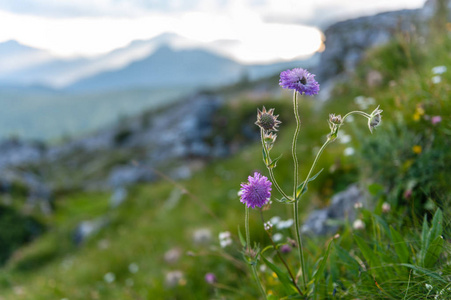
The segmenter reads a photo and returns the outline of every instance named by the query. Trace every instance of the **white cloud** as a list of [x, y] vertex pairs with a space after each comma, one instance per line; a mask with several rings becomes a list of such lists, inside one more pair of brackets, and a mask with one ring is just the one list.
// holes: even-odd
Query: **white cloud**
[[[342, 16], [405, 7], [412, 8], [421, 6], [425, 0], [384, 0], [371, 2], [358, 0], [195, 0], [188, 1], [176, 0], [154, 0], [150, 1], [138, 0], [67, 0], [63, 1], [45, 0], [28, 0], [16, 1], [0, 0], [0, 28], [9, 28], [0, 32], [0, 42], [13, 39], [30, 46], [46, 49], [61, 56], [94, 55], [107, 52], [126, 45], [136, 39], [148, 39], [165, 32], [173, 32], [190, 39], [195, 43], [210, 43], [211, 48], [242, 61], [255, 62], [289, 59], [311, 53], [319, 48], [321, 43], [321, 35], [318, 29], [300, 24], [321, 24], [320, 20], [338, 18]], [[224, 43], [214, 43], [222, 40], [231, 40], [235, 42], [224, 47]]]

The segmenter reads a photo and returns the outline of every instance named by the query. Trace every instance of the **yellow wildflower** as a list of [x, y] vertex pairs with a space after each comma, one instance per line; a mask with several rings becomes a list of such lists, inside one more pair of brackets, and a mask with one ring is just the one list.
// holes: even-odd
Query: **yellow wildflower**
[[416, 145], [412, 147], [412, 151], [416, 154], [420, 154], [422, 151], [422, 147], [420, 145]]

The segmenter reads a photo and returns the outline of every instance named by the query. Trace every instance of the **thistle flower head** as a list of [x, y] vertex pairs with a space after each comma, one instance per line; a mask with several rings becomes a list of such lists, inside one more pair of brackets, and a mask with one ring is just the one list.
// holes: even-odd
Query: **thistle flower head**
[[370, 116], [368, 119], [368, 126], [371, 133], [372, 133], [373, 129], [379, 125], [381, 121], [381, 112], [382, 114], [383, 110], [379, 109], [379, 105], [370, 115]]
[[277, 127], [282, 122], [278, 120], [277, 121], [278, 115], [274, 116], [274, 108], [271, 108], [268, 112], [264, 106], [261, 112], [258, 108], [257, 111], [258, 111], [257, 116], [257, 121], [254, 123], [257, 125], [261, 128], [266, 132], [273, 131], [277, 131]]
[[307, 70], [300, 68], [294, 68], [294, 69], [281, 72], [280, 77], [279, 85], [284, 88], [291, 89], [295, 90], [301, 94], [312, 95], [318, 94], [320, 86], [319, 86], [318, 82], [314, 79], [315, 75], [311, 74]]
[[271, 192], [272, 188], [271, 187], [272, 183], [268, 179], [267, 177], [263, 176], [259, 173], [255, 172], [253, 177], [251, 176], [248, 177], [248, 183], [241, 183], [241, 197], [240, 201], [246, 205], [251, 208], [260, 207], [264, 206], [269, 200], [271, 196]]

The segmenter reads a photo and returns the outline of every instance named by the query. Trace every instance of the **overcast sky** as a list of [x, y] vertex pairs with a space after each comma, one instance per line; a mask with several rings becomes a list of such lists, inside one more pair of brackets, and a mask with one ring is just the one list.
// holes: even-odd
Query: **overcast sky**
[[200, 43], [212, 43], [220, 41], [230, 41], [228, 50], [231, 56], [242, 62], [261, 62], [292, 58], [312, 53], [321, 46], [321, 33], [318, 29], [338, 20], [385, 11], [407, 8], [420, 8], [426, 0], [382, 0], [378, 1], [360, 0], [63, 0], [0, 0], [0, 42], [14, 39], [26, 45], [48, 50], [56, 55], [65, 57], [98, 55], [126, 45], [135, 39], [148, 39], [166, 32], [171, 32]]

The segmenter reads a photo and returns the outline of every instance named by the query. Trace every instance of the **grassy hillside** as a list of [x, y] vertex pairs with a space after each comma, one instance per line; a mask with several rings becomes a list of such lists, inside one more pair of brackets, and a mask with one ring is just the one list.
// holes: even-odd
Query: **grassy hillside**
[[[359, 231], [344, 223], [324, 271], [317, 299], [335, 298], [344, 299], [448, 299], [451, 276], [451, 270], [448, 263], [449, 251], [450, 155], [451, 139], [450, 104], [451, 70], [433, 69], [438, 66], [451, 66], [451, 40], [442, 34], [424, 40], [413, 37], [403, 37], [383, 47], [371, 50], [356, 72], [337, 84], [331, 100], [320, 104], [313, 98], [302, 98], [301, 103], [302, 130], [298, 147], [303, 177], [315, 153], [329, 131], [327, 121], [329, 113], [342, 114], [368, 104], [370, 112], [379, 104], [384, 111], [382, 125], [371, 135], [363, 118], [344, 124], [342, 136], [327, 149], [316, 170], [325, 169], [318, 179], [311, 184], [301, 206], [304, 217], [311, 209], [326, 206], [332, 195], [356, 180], [362, 188], [369, 190], [370, 208], [357, 211], [367, 230]], [[161, 182], [131, 187], [126, 202], [116, 208], [110, 208], [110, 193], [76, 192], [60, 195], [55, 203], [55, 214], [39, 218], [47, 227], [47, 232], [33, 242], [17, 251], [0, 272], [0, 299], [258, 299], [259, 293], [241, 256], [237, 228], [244, 226], [244, 208], [237, 195], [240, 185], [254, 169], [266, 174], [259, 144], [255, 142], [241, 150], [231, 158], [215, 161], [186, 181], [172, 182], [163, 176]], [[291, 97], [288, 93], [277, 99], [252, 100], [245, 96], [237, 96], [218, 114], [227, 121], [227, 129], [217, 133], [233, 139], [241, 127], [254, 123], [257, 106], [275, 107], [282, 123], [273, 156], [283, 155], [275, 171], [283, 188], [288, 189], [292, 170], [290, 154], [291, 137], [294, 130], [291, 112]], [[426, 262], [423, 255], [429, 229], [432, 217], [438, 208], [443, 211], [441, 243]], [[78, 247], [73, 241], [75, 228], [82, 220], [96, 220], [105, 225]], [[307, 237], [307, 263], [312, 266], [331, 237]], [[262, 280], [268, 291], [276, 296], [283, 295], [274, 272], [262, 270]], [[268, 244], [258, 213], [251, 213], [251, 231], [253, 240]], [[275, 202], [269, 211], [264, 212], [265, 220], [277, 215], [284, 219], [290, 218], [290, 207]], [[220, 247], [218, 233], [231, 231], [233, 243], [225, 248]], [[217, 282], [209, 285], [203, 277], [210, 272], [215, 274]], [[285, 255], [288, 263], [297, 264], [294, 251]], [[371, 72], [379, 74], [377, 82], [368, 79]], [[383, 202], [390, 203], [391, 211], [382, 210]], [[291, 232], [284, 228], [281, 232], [285, 237]]]

